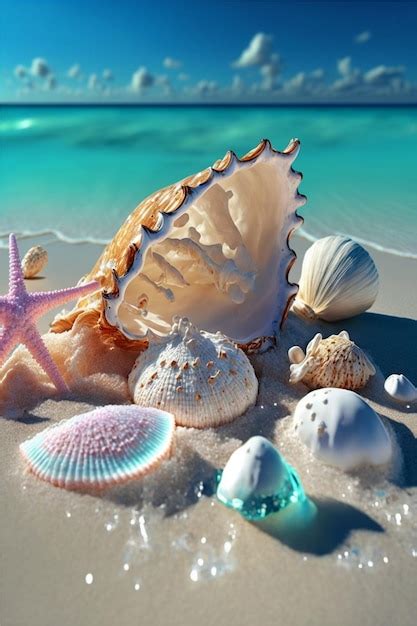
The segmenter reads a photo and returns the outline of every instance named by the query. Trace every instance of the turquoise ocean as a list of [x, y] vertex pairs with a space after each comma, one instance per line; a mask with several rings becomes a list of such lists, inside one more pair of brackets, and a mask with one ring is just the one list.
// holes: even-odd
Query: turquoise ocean
[[301, 234], [312, 240], [333, 233], [347, 234], [373, 247], [393, 254], [417, 258], [417, 108], [397, 108], [209, 107], [0, 107], [0, 246], [7, 246], [7, 234], [12, 230], [21, 236], [43, 233], [51, 240], [57, 238], [74, 243], [86, 241], [107, 242], [134, 207], [151, 192], [207, 167], [231, 148], [240, 156], [256, 145], [261, 138], [269, 138], [276, 149], [283, 149], [292, 137], [300, 138], [303, 146], [294, 166], [305, 174], [300, 190], [308, 196], [308, 203], [299, 211], [305, 219]]

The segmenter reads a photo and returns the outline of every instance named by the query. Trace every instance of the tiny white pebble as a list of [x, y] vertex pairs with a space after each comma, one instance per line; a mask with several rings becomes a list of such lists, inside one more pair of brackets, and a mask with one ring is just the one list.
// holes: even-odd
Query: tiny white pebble
[[123, 566], [124, 571], [129, 571], [130, 567], [128, 563], [125, 563]]
[[202, 536], [204, 537], [201, 537], [201, 543], [204, 544], [208, 541], [207, 540], [206, 537]]
[[93, 582], [94, 578], [92, 573], [88, 573], [85, 577], [85, 581], [87, 585], [91, 585]]

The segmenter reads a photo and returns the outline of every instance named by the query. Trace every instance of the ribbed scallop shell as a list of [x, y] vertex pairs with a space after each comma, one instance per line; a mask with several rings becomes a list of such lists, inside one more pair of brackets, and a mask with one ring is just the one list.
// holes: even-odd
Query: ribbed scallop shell
[[38, 477], [56, 486], [72, 490], [87, 491], [97, 491], [135, 479], [151, 471], [164, 459], [169, 457], [172, 446], [175, 424], [173, 416], [166, 412], [154, 409], [127, 405], [108, 405], [74, 417], [45, 430], [20, 445], [20, 450], [31, 471]]
[[32, 278], [39, 274], [43, 270], [47, 264], [48, 260], [48, 254], [46, 250], [41, 246], [34, 246], [28, 250], [21, 262], [23, 274], [25, 279]]
[[219, 330], [250, 351], [270, 345], [286, 317], [298, 287], [288, 282], [288, 274], [296, 256], [288, 244], [292, 232], [303, 223], [296, 210], [305, 203], [305, 197], [297, 192], [302, 176], [291, 167], [299, 151], [300, 142], [294, 138], [283, 152], [274, 150], [268, 140], [264, 140], [255, 148], [239, 159], [232, 151], [208, 168], [154, 193], [138, 205], [106, 248], [89, 275], [100, 281], [103, 292], [81, 300], [70, 314], [57, 317], [52, 326], [54, 333], [69, 330], [79, 315], [82, 323], [98, 325], [105, 339], [133, 349], [144, 349], [153, 335], [166, 336], [170, 331], [173, 316], [187, 317], [200, 328], [213, 332]]
[[290, 367], [290, 383], [296, 383], [301, 381], [312, 389], [327, 387], [333, 387], [354, 390], [363, 387], [368, 381], [371, 376], [375, 374], [375, 368], [367, 356], [349, 337], [347, 331], [343, 331], [338, 335], [332, 335], [324, 340], [320, 333], [316, 334], [307, 347], [304, 359], [302, 359], [302, 350], [297, 345], [289, 350], [289, 358], [292, 363]]
[[326, 321], [333, 321], [345, 319], [359, 314], [370, 308], [377, 297], [379, 280], [377, 270], [371, 257], [363, 247], [348, 237], [340, 236], [329, 236], [317, 241], [307, 250], [303, 261], [298, 293], [292, 307], [293, 311], [299, 315], [308, 319], [320, 318]]
[[129, 388], [135, 403], [144, 406], [152, 406], [172, 412], [178, 425], [200, 428], [214, 427], [231, 421], [243, 414], [256, 401], [258, 384], [253, 368], [246, 355], [231, 341], [220, 333], [214, 334], [198, 330], [185, 318], [175, 320], [170, 335], [158, 342], [151, 342], [147, 351], [139, 355], [128, 379]]

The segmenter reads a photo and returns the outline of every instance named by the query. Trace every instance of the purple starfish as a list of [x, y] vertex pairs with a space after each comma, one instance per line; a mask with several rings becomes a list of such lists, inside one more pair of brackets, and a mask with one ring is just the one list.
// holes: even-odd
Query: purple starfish
[[0, 296], [0, 323], [4, 326], [0, 330], [0, 364], [4, 361], [10, 352], [17, 344], [22, 343], [28, 348], [32, 355], [53, 382], [58, 391], [66, 393], [69, 389], [47, 349], [36, 327], [36, 320], [49, 310], [98, 289], [100, 284], [94, 281], [75, 287], [48, 292], [29, 293], [26, 289], [15, 235], [10, 233], [9, 242], [9, 291], [7, 296]]

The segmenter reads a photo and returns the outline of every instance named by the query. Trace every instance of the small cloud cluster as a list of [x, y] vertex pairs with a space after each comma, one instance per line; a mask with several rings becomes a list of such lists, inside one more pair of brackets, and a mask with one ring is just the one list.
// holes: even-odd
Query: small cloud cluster
[[155, 77], [148, 71], [146, 67], [140, 67], [137, 71], [133, 73], [131, 81], [131, 87], [133, 91], [138, 92], [142, 92], [148, 88], [153, 86], [155, 82]]
[[14, 76], [20, 81], [20, 90], [23, 89], [23, 93], [28, 93], [38, 87], [43, 91], [50, 91], [56, 88], [57, 82], [55, 77], [51, 70], [47, 61], [43, 58], [37, 57], [32, 60], [30, 67], [26, 67], [20, 64], [14, 68]]
[[354, 39], [355, 44], [363, 44], [367, 42], [371, 39], [371, 31], [367, 30], [357, 34]]
[[408, 84], [405, 80], [405, 67], [401, 66], [392, 67], [384, 65], [379, 65], [363, 73], [359, 68], [353, 68], [351, 57], [344, 57], [338, 61], [337, 66], [340, 77], [330, 86], [333, 92], [340, 92], [359, 95], [397, 93], [401, 90], [408, 91]]
[[163, 62], [163, 66], [168, 69], [178, 69], [182, 67], [182, 63], [180, 60], [170, 57], [166, 57]]
[[73, 65], [68, 69], [67, 75], [69, 78], [74, 79], [79, 78], [81, 75], [81, 68], [79, 64], [78, 63]]
[[254, 68], [258, 68], [261, 75], [261, 84], [254, 88], [266, 91], [274, 91], [277, 87], [277, 80], [281, 70], [281, 59], [279, 55], [273, 51], [273, 37], [261, 32], [254, 35], [249, 44], [241, 53], [239, 57], [232, 63], [232, 67], [237, 69]]
[[36, 58], [32, 60], [31, 68], [31, 72], [32, 76], [36, 77], [40, 77], [44, 78], [50, 74], [50, 69], [48, 64], [45, 59], [41, 58]]
[[[336, 64], [334, 77], [325, 75], [323, 68], [305, 69], [289, 76], [285, 73], [281, 56], [274, 48], [273, 36], [258, 31], [231, 64], [234, 71], [227, 86], [214, 80], [200, 79], [193, 82], [183, 68], [183, 62], [176, 57], [166, 56], [161, 63], [167, 70], [166, 74], [161, 74], [143, 65], [133, 72], [127, 84], [118, 84], [113, 72], [109, 67], [95, 68], [92, 73], [82, 72], [80, 64], [75, 63], [69, 67], [59, 84], [47, 60], [41, 57], [35, 57], [29, 65], [16, 65], [13, 71], [15, 83], [19, 83], [19, 93], [45, 92], [54, 90], [57, 96], [87, 99], [94, 97], [111, 97], [118, 100], [139, 100], [143, 97], [159, 100], [228, 102], [233, 101], [286, 102], [291, 101], [310, 102], [332, 102], [371, 101], [387, 97], [399, 100], [417, 98], [417, 86], [407, 81], [405, 67], [400, 65], [392, 66], [381, 64], [374, 67], [363, 69], [356, 67], [349, 55], [340, 58]], [[371, 32], [367, 30], [357, 34], [354, 38], [354, 43], [362, 45], [371, 40]]]

